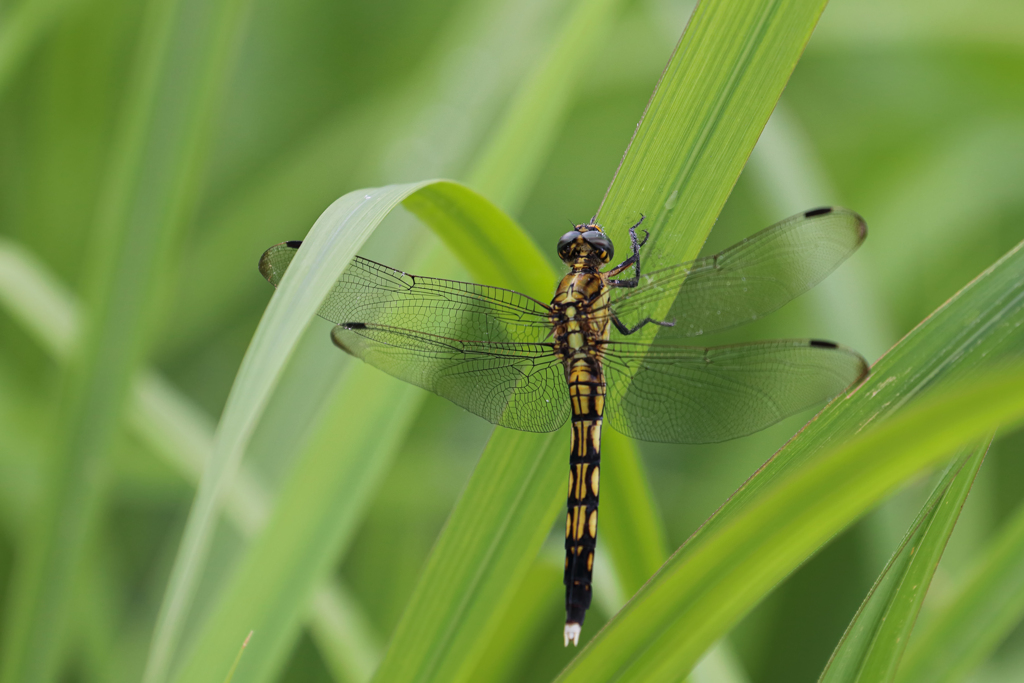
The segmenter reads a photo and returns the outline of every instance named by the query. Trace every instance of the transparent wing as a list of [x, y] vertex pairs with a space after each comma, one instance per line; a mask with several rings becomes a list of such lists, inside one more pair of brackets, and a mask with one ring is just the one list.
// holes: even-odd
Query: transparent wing
[[[555, 431], [567, 418], [570, 410], [564, 370], [553, 351], [548, 306], [529, 297], [510, 290], [436, 278], [414, 276], [357, 256], [337, 281], [318, 313], [336, 324], [331, 337], [340, 348], [391, 375], [434, 392], [495, 424], [527, 431]], [[270, 248], [260, 260], [260, 272], [276, 287], [301, 243], [289, 242]]]
[[458, 340], [373, 324], [335, 327], [331, 334], [335, 344], [355, 356], [395, 377], [434, 392], [493, 423], [519, 430], [538, 432], [554, 431], [564, 423], [571, 412], [563, 366], [554, 354], [552, 344], [494, 343]]
[[672, 328], [649, 326], [644, 329], [675, 337], [689, 337], [720, 330], [753, 320], [773, 311], [818, 283], [856, 250], [866, 236], [866, 224], [857, 213], [842, 208], [824, 208], [810, 211], [784, 220], [713, 256], [647, 273], [642, 272], [637, 288], [612, 288], [611, 309], [625, 325], [632, 326], [650, 316], [656, 317], [660, 306], [670, 299], [674, 300], [665, 319], [676, 323]]
[[606, 418], [610, 426], [624, 434], [641, 440], [676, 443], [703, 443], [718, 442], [753, 433], [799, 411], [828, 400], [865, 377], [869, 369], [863, 358], [853, 351], [828, 342], [812, 340], [785, 340], [709, 348], [680, 347], [613, 342], [606, 344], [605, 375], [607, 385]]
[[[545, 341], [552, 332], [548, 307], [535, 299], [511, 290], [457, 281], [411, 275], [357, 256], [353, 260], [334, 286], [318, 312], [320, 316], [337, 324], [355, 322], [407, 329], [448, 338], [493, 342], [512, 342], [531, 343]], [[301, 242], [284, 242], [268, 249], [259, 261], [260, 272], [277, 287]]]

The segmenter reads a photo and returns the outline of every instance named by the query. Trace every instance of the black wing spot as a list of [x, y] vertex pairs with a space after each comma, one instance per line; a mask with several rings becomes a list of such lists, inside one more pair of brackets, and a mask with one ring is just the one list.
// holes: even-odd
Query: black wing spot
[[838, 348], [838, 344], [829, 341], [819, 340], [810, 340], [810, 346], [813, 347], [836, 349]]
[[366, 324], [358, 322], [347, 322], [340, 325], [342, 328], [349, 330], [366, 329]]
[[867, 231], [868, 231], [866, 223], [862, 218], [858, 216], [858, 245], [864, 241], [867, 235]]
[[298, 249], [302, 244], [302, 240], [293, 240], [285, 242], [285, 245], [290, 248]]
[[821, 207], [823, 208], [818, 208], [807, 211], [804, 213], [805, 218], [809, 218], [821, 215], [829, 214], [833, 211], [833, 207]]

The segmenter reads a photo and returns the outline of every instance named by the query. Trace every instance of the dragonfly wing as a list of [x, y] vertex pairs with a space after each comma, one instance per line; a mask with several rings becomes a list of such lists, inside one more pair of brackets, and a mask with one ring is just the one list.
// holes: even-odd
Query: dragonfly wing
[[690, 337], [731, 327], [766, 315], [817, 284], [857, 249], [866, 236], [866, 224], [858, 214], [840, 207], [813, 210], [784, 220], [713, 256], [642, 274], [637, 288], [616, 288], [612, 290], [612, 310], [627, 327], [650, 317], [658, 317], [666, 302], [674, 299], [665, 320], [675, 322], [673, 327], [647, 326], [652, 333], [656, 330], [667, 336]]
[[277, 244], [267, 249], [261, 257], [258, 266], [261, 274], [276, 288], [279, 284], [294, 257], [302, 243], [301, 241], [290, 241]]
[[460, 340], [374, 324], [352, 324], [333, 328], [332, 335], [335, 344], [351, 354], [395, 377], [434, 392], [493, 423], [519, 430], [539, 432], [554, 431], [564, 423], [571, 412], [563, 366], [555, 355], [551, 343], [492, 343]]
[[[320, 316], [337, 324], [358, 323], [384, 325], [443, 337], [497, 343], [533, 343], [545, 341], [552, 332], [548, 307], [535, 299], [511, 290], [457, 281], [411, 275], [357, 256], [352, 261], [334, 286], [318, 312]], [[270, 248], [260, 259], [260, 271], [275, 287], [279, 283], [301, 242], [285, 242]]]
[[606, 416], [609, 424], [618, 431], [641, 440], [676, 443], [705, 443], [718, 442], [753, 433], [797, 412], [830, 399], [864, 377], [869, 370], [866, 361], [857, 353], [832, 343], [813, 340], [784, 340], [708, 348], [684, 347], [608, 342], [604, 360], [607, 387]]
[[[415, 276], [356, 256], [331, 290], [317, 314], [337, 324], [332, 333], [333, 342], [347, 352], [400, 379], [430, 390], [491, 422], [515, 429], [543, 432], [556, 430], [568, 417], [570, 409], [564, 369], [552, 350], [550, 309], [541, 302], [511, 290], [436, 278]], [[269, 249], [260, 260], [260, 272], [277, 287], [301, 243], [285, 242]]]

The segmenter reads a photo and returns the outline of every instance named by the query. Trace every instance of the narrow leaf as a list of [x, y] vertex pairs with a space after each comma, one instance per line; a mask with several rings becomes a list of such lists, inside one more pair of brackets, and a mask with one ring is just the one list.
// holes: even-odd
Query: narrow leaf
[[318, 219], [292, 263], [266, 311], [241, 364], [215, 435], [213, 455], [207, 462], [187, 523], [158, 620], [145, 683], [163, 681], [181, 636], [181, 629], [205, 560], [224, 489], [233, 478], [259, 419], [279, 378], [299, 339], [332, 286], [360, 246], [383, 218], [409, 196], [438, 181], [424, 182], [349, 193], [332, 204]]
[[229, 683], [233, 680], [236, 669], [252, 636], [253, 632], [251, 630], [243, 642], [223, 683]]
[[[181, 681], [213, 680], [210, 673], [223, 669], [230, 643], [249, 630], [256, 630], [253, 650], [239, 666], [240, 680], [262, 679], [278, 670], [287, 654], [319, 582], [323, 580], [352, 533], [369, 496], [376, 490], [395, 450], [422, 399], [422, 392], [360, 364], [340, 383], [324, 413], [333, 419], [322, 419], [294, 467], [265, 528], [246, 553], [240, 567], [175, 677]], [[450, 181], [428, 181], [421, 183], [353, 192], [338, 200], [313, 227], [288, 269], [263, 318], [240, 370], [219, 427], [214, 456], [226, 461], [214, 476], [224, 479], [232, 474], [273, 389], [267, 367], [279, 374], [308, 322], [363, 240], [398, 203], [411, 201], [426, 221], [448, 240], [457, 253], [478, 254], [469, 236], [503, 235], [514, 242], [521, 229], [475, 192]], [[214, 507], [200, 508], [204, 486], [212, 471], [208, 468], [191, 514], [207, 519], [202, 528], [207, 544]], [[202, 564], [201, 554], [178, 555], [187, 558], [192, 583]], [[509, 268], [510, 278], [521, 283], [529, 279]], [[180, 597], [193, 588], [182, 583], [177, 590]], [[527, 249], [531, 246], [524, 236], [516, 241]], [[189, 549], [188, 527], [182, 549]]]
[[706, 238], [805, 47], [825, 4], [824, 0], [723, 0], [699, 3], [651, 99], [598, 212], [598, 219], [617, 243], [625, 243], [626, 231], [643, 213], [646, 217], [643, 227], [652, 233], [646, 253], [657, 254], [658, 263], [670, 264], [695, 258]]
[[831, 683], [862, 681], [892, 681], [939, 560], [992, 440], [990, 436], [981, 442], [962, 448], [938, 483], [891, 559], [885, 567], [852, 621], [822, 674], [820, 681]]
[[204, 622], [196, 644], [174, 678], [178, 681], [215, 683], [230, 661], [231, 645], [248, 630], [255, 630], [250, 651], [238, 667], [238, 681], [251, 681], [265, 678], [264, 672], [278, 671], [289, 653], [293, 635], [297, 635], [318, 587], [330, 573], [332, 563], [356, 530], [360, 512], [385, 475], [397, 445], [415, 416], [420, 398], [396, 380], [384, 378], [374, 368], [362, 365], [353, 368], [351, 380], [368, 388], [360, 393], [336, 391], [334, 403], [323, 408], [335, 417], [332, 430], [319, 432], [294, 470], [280, 494], [267, 525], [246, 552], [241, 565], [211, 616]]
[[318, 587], [314, 596], [309, 624], [310, 634], [316, 643], [325, 663], [336, 680], [357, 683], [369, 681], [379, 662], [383, 649], [367, 616], [360, 607], [339, 583], [325, 582]]
[[967, 680], [970, 673], [997, 649], [1024, 617], [1024, 507], [1020, 507], [979, 558], [951, 601], [935, 614], [912, 642], [896, 678], [899, 683], [957, 683]]
[[602, 510], [600, 531], [603, 549], [609, 553], [621, 588], [627, 597], [633, 595], [657, 570], [668, 556], [669, 547], [664, 528], [654, 502], [643, 466], [636, 448], [629, 438], [609, 429], [602, 433]]
[[409, 197], [403, 205], [416, 215], [438, 235], [478, 281], [517, 290], [544, 300], [550, 298], [555, 279], [554, 272], [536, 245], [522, 229], [502, 210], [465, 186], [452, 182], [437, 182]]
[[501, 629], [496, 633], [468, 679], [476, 683], [506, 683], [522, 679], [521, 669], [529, 664], [533, 649], [544, 635], [539, 626], [550, 622], [551, 613], [558, 608], [563, 598], [562, 569], [559, 556], [547, 557], [543, 550], [531, 567], [518, 592], [503, 615]]

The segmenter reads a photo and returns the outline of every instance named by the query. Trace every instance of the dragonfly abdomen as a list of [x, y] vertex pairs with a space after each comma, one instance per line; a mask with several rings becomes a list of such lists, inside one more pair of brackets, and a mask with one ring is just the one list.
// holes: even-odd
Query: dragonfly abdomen
[[596, 545], [600, 472], [600, 443], [606, 391], [602, 363], [602, 344], [608, 340], [609, 320], [607, 314], [608, 288], [604, 277], [575, 264], [560, 284], [551, 305], [555, 354], [564, 362], [572, 419], [570, 464], [565, 545], [566, 553], [564, 580], [566, 588], [566, 618], [564, 642], [577, 644], [584, 618], [592, 598], [592, 576]]
[[564, 580], [566, 588], [566, 614], [565, 643], [577, 642], [586, 611], [590, 605], [592, 597], [592, 575], [596, 543], [600, 479], [600, 451], [602, 420], [604, 408], [605, 385], [599, 360], [592, 358], [582, 358], [571, 361], [568, 372], [568, 386], [572, 410], [572, 422], [565, 548], [566, 552]]

